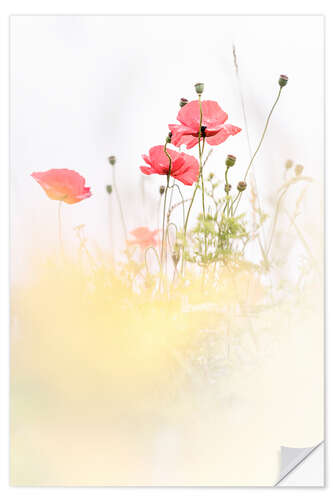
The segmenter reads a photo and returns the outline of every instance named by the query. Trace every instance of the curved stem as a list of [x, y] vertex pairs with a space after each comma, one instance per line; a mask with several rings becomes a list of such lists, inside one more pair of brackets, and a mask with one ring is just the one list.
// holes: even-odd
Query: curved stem
[[184, 228], [184, 238], [186, 238], [186, 234], [188, 223], [190, 213], [195, 197], [196, 193], [198, 189], [199, 184], [197, 183], [195, 188], [193, 194], [188, 210], [185, 221]]
[[161, 270], [161, 264], [159, 258], [158, 253], [155, 247], [151, 246], [149, 246], [149, 247], [145, 249], [144, 256], [145, 266], [148, 274], [149, 272], [147, 260], [147, 255], [149, 250], [153, 250], [154, 253], [157, 259], [158, 265], [159, 263], [159, 267]]
[[[229, 196], [229, 192], [227, 192], [226, 195], [227, 195], [226, 198], [225, 207], [224, 205], [223, 213], [223, 215], [228, 207], [227, 214], [228, 216], [229, 214], [229, 201], [230, 197]], [[225, 186], [228, 186], [228, 172], [229, 168], [227, 165], [225, 172]]]
[[[244, 177], [243, 181], [245, 182], [249, 171], [257, 154], [258, 153], [263, 141], [273, 112], [279, 100], [282, 90], [283, 87], [280, 87], [279, 90], [277, 97], [270, 111], [266, 120], [265, 126], [258, 145], [250, 161], [246, 171]], [[240, 201], [242, 196], [242, 192], [240, 192], [238, 197], [238, 195], [237, 195], [232, 204], [232, 208], [234, 204], [237, 198], [238, 198], [237, 204], [235, 208], [235, 212], [236, 212]]]
[[167, 222], [167, 245], [168, 245], [170, 250], [172, 250], [172, 245], [170, 241], [170, 237], [169, 227], [174, 227], [175, 229], [175, 240], [176, 242], [177, 232], [178, 234], [178, 229], [175, 223], [171, 222]]

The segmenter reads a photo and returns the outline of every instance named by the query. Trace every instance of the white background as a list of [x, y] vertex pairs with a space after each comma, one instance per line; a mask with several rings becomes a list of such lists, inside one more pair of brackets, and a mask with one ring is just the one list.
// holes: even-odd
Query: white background
[[[2, 7], [1, 30], [1, 57], [2, 63], [1, 98], [1, 160], [2, 165], [1, 196], [2, 235], [8, 234], [8, 187], [7, 180], [8, 150], [6, 146], [8, 135], [8, 85], [6, 65], [8, 58], [8, 13], [15, 13], [37, 13], [54, 12], [69, 13], [91, 12], [92, 6], [95, 13], [138, 13], [139, 6], [127, 3], [123, 1], [120, 6], [110, 5], [106, 2], [94, 2], [93, 6], [88, 3], [64, 2], [58, 1], [55, 8], [50, 5], [47, 9], [43, 2], [30, 2], [29, 9], [26, 2], [8, 2], [6, 6]], [[62, 490], [58, 489], [29, 489], [10, 489], [6, 486], [8, 475], [8, 448], [5, 444], [8, 440], [8, 336], [8, 287], [8, 281], [4, 278], [1, 283], [2, 298], [1, 302], [2, 338], [3, 344], [1, 350], [1, 394], [5, 407], [1, 414], [1, 482], [3, 493], [9, 497], [45, 498], [47, 494], [49, 498], [64, 498], [74, 496], [82, 498], [96, 497], [96, 495], [112, 495], [116, 497], [143, 498], [155, 497], [157, 493], [154, 489], [146, 490], [118, 489], [93, 491], [89, 489]], [[164, 3], [159, 9], [154, 2], [140, 2], [140, 12], [155, 13], [171, 12], [176, 13], [204, 13], [202, 2], [191, 2], [191, 6], [184, 3], [169, 1], [167, 7]], [[268, 491], [246, 490], [242, 491], [235, 489], [227, 492], [229, 498], [243, 494], [249, 497], [257, 498], [259, 494], [267, 495], [267, 493], [274, 495], [278, 491], [285, 496], [294, 498], [298, 496], [317, 495], [318, 491], [304, 490], [272, 490]], [[217, 489], [201, 490], [180, 489], [174, 490], [163, 489], [158, 491], [158, 495], [162, 498], [177, 495], [181, 497], [197, 498], [202, 496], [213, 495], [220, 496], [222, 492]], [[289, 1], [274, 5], [272, 13], [299, 13], [301, 6]], [[240, 13], [247, 14], [249, 9], [248, 2], [233, 2], [232, 10], [219, 13]], [[6, 277], [8, 268], [8, 250], [6, 244], [2, 245], [1, 276]], [[268, 12], [268, 8], [265, 2], [251, 2], [251, 14]], [[324, 13], [329, 2], [317, 2], [311, 9], [316, 8], [316, 13]], [[221, 7], [218, 2], [209, 2], [209, 12], [213, 13], [219, 11]], [[327, 31], [328, 46], [332, 41], [331, 25], [330, 20]], [[328, 78], [331, 85], [331, 65], [328, 57]], [[328, 236], [327, 247], [327, 255], [330, 255], [332, 246]], [[328, 168], [326, 182], [330, 181], [330, 172]], [[328, 106], [330, 96], [329, 91], [326, 102]], [[330, 208], [330, 197], [328, 196], [328, 211]], [[327, 495], [327, 490], [318, 493]], [[313, 68], [308, 68], [311, 73]], [[327, 163], [329, 165], [329, 157]]]
[[[217, 100], [228, 114], [230, 122], [241, 127], [244, 131], [215, 149], [206, 168], [223, 178], [225, 157], [229, 152], [237, 156], [237, 163], [229, 175], [229, 181], [234, 187], [243, 176], [249, 161], [249, 156], [239, 91], [233, 63], [232, 44], [236, 45], [252, 150], [257, 146], [268, 113], [278, 93], [278, 78], [281, 73], [287, 74], [290, 80], [275, 111], [264, 145], [254, 165], [263, 207], [281, 185], [285, 161], [289, 158], [304, 165], [304, 174], [312, 176], [317, 184], [311, 187], [312, 194], [303, 212], [304, 221], [320, 237], [320, 212], [323, 163], [323, 18], [310, 16], [20, 16], [11, 19], [11, 130], [12, 248], [16, 278], [27, 266], [24, 257], [38, 248], [57, 244], [57, 204], [50, 202], [30, 174], [52, 168], [67, 168], [76, 170], [84, 175], [93, 193], [92, 198], [74, 206], [64, 206], [64, 229], [67, 248], [75, 246], [73, 226], [84, 223], [89, 242], [106, 249], [110, 244], [109, 226], [113, 226], [113, 237], [122, 235], [117, 207], [113, 205], [111, 222], [105, 185], [111, 181], [111, 170], [106, 158], [111, 154], [116, 155], [118, 186], [123, 201], [126, 221], [129, 230], [141, 225], [155, 226], [160, 184], [166, 179], [159, 176], [148, 177], [141, 174], [138, 167], [144, 163], [140, 155], [156, 144], [162, 144], [168, 132], [168, 123], [176, 123], [179, 97], [197, 98], [192, 85], [197, 81], [205, 81], [204, 99]], [[186, 199], [193, 188], [182, 187]], [[146, 193], [146, 201], [143, 205], [142, 188]], [[194, 147], [189, 154], [198, 154]]]

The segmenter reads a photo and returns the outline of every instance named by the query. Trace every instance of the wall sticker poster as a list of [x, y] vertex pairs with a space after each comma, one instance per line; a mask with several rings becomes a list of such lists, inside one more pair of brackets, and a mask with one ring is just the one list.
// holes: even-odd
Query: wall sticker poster
[[10, 29], [11, 201], [11, 484], [17, 486], [280, 486], [291, 471], [324, 441], [323, 211], [324, 139], [324, 41], [323, 16], [54, 16], [12, 16]]

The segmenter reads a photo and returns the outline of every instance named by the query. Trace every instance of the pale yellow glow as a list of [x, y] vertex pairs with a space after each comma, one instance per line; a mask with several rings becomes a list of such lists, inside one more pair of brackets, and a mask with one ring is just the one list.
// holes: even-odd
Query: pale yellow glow
[[44, 265], [36, 264], [34, 282], [12, 288], [12, 483], [19, 485], [178, 485], [272, 485], [278, 476], [280, 446], [311, 446], [323, 438], [322, 322], [320, 284], [273, 307], [267, 303], [267, 291], [258, 276], [245, 269], [220, 271], [214, 283], [208, 274], [203, 293], [201, 278], [189, 277], [192, 283], [175, 285], [171, 298], [154, 296], [149, 288], [140, 294], [134, 293], [116, 274], [106, 267], [89, 273], [72, 261], [61, 263], [54, 256]]

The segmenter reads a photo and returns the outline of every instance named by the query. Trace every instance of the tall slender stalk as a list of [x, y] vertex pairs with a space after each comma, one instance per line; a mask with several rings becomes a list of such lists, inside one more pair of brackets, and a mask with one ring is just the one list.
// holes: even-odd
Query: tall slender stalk
[[[204, 230], [205, 228], [206, 213], [205, 210], [205, 192], [204, 187], [203, 168], [202, 157], [205, 144], [205, 136], [202, 137], [202, 130], [201, 132], [202, 124], [202, 108], [201, 95], [199, 95], [200, 116], [199, 131], [198, 138], [199, 160], [201, 184], [202, 196], [202, 206], [203, 214]], [[205, 256], [206, 259], [207, 253], [207, 242], [206, 231], [204, 231]], [[201, 146], [201, 137], [203, 138], [202, 147]]]
[[123, 230], [125, 238], [126, 240], [127, 238], [127, 229], [124, 215], [123, 211], [120, 197], [116, 182], [115, 166], [113, 164], [112, 166], [112, 171], [113, 185], [116, 195], [120, 213]]
[[184, 226], [184, 237], [186, 240], [186, 235], [188, 223], [189, 217], [191, 210], [195, 197], [197, 191], [199, 186], [199, 179], [195, 187], [190, 203], [187, 213]]
[[[202, 121], [202, 110], [201, 95], [198, 96], [199, 101], [200, 111], [200, 118], [198, 136], [199, 160], [199, 177], [192, 196], [185, 220], [183, 238], [184, 244], [183, 242], [184, 247], [186, 243], [186, 237], [189, 218], [196, 194], [199, 187], [199, 183], [201, 180], [202, 192], [202, 201], [204, 217], [205, 219], [205, 210], [204, 187], [204, 183], [202, 173], [203, 167], [205, 164], [212, 151], [211, 149], [208, 154], [206, 160], [202, 164], [202, 159], [204, 148], [204, 137], [203, 140], [203, 148], [201, 149], [200, 141], [202, 137], [201, 133]], [[184, 258], [182, 258], [182, 272], [184, 267]], [[184, 250], [183, 253], [184, 256]]]
[[[229, 195], [229, 191], [227, 191], [226, 194], [226, 200], [225, 205], [223, 210], [223, 214], [225, 214], [226, 209], [227, 211], [227, 216], [229, 216], [229, 203], [230, 199]], [[225, 170], [225, 186], [229, 187], [228, 178], [228, 172], [230, 167], [228, 165]]]
[[[268, 126], [273, 112], [279, 100], [282, 90], [283, 86], [280, 86], [278, 94], [276, 99], [270, 111], [266, 120], [265, 126], [258, 145], [250, 161], [246, 171], [244, 177], [243, 181], [245, 182], [249, 171], [257, 154], [259, 151], [265, 137]], [[235, 198], [232, 203], [231, 208], [232, 209], [235, 202], [237, 201], [237, 204], [234, 210], [234, 214], [236, 212], [242, 196], [242, 192], [239, 192]]]
[[148, 251], [152, 250], [156, 257], [159, 266], [160, 272], [161, 270], [161, 265], [160, 261], [156, 248], [152, 246], [150, 246], [146, 248], [144, 252], [144, 259], [145, 263], [146, 271], [149, 275], [150, 271], [149, 273], [149, 267], [147, 261], [147, 257]]
[[[252, 149], [250, 140], [245, 101], [243, 93], [241, 81], [235, 43], [232, 47], [233, 53], [234, 65], [235, 69], [236, 77], [238, 84], [240, 98], [244, 123], [244, 127], [246, 135], [247, 142], [250, 160], [252, 156]], [[253, 171], [252, 178], [260, 214], [262, 214], [262, 210], [259, 192], [255, 174]], [[266, 259], [266, 255], [264, 255], [263, 250], [266, 245], [266, 234], [264, 224], [262, 227], [263, 241], [263, 245], [261, 241], [260, 234], [258, 234], [258, 240], [260, 248], [263, 254], [263, 258]]]
[[[171, 157], [167, 151], [166, 147], [167, 145], [167, 141], [164, 146], [164, 151], [169, 161], [169, 168], [167, 176], [167, 184], [164, 195], [163, 212], [162, 233], [161, 258], [160, 256], [161, 267], [161, 275], [162, 275], [163, 272], [164, 255], [165, 237], [165, 223], [166, 207], [167, 195], [169, 187], [170, 181], [170, 177], [172, 164], [172, 160]], [[160, 285], [163, 277], [161, 276]]]

